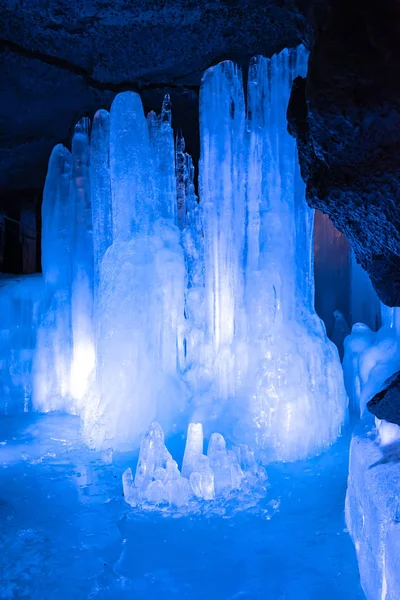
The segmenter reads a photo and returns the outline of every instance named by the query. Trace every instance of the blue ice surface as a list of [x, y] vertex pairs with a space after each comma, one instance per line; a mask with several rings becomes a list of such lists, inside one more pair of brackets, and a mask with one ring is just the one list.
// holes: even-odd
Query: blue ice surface
[[165, 600], [182, 598], [215, 600], [356, 600], [364, 597], [360, 587], [355, 552], [344, 523], [344, 502], [347, 474], [349, 437], [346, 433], [330, 450], [311, 460], [268, 466], [270, 484], [264, 504], [252, 512], [238, 512], [231, 518], [216, 516], [198, 516], [174, 518], [132, 510], [123, 500], [121, 478], [123, 470], [135, 460], [129, 455], [115, 455], [113, 464], [104, 464], [99, 453], [87, 449], [79, 442], [79, 418], [70, 416], [29, 414], [15, 417], [3, 417], [0, 421], [0, 456], [3, 467], [0, 472], [0, 599], [26, 600], [117, 600]]

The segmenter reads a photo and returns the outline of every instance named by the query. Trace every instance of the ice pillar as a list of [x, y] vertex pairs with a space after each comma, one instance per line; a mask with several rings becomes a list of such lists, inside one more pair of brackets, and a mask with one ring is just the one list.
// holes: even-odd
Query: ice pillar
[[100, 110], [96, 112], [93, 120], [90, 144], [90, 178], [92, 213], [93, 237], [94, 272], [94, 287], [97, 293], [99, 283], [101, 261], [107, 249], [112, 244], [112, 215], [110, 169], [110, 116], [108, 112], [104, 110]]
[[70, 193], [74, 214], [74, 235], [72, 253], [72, 288], [71, 307], [72, 329], [72, 358], [70, 380], [70, 391], [75, 403], [76, 412], [80, 411], [85, 395], [89, 389], [90, 379], [95, 363], [95, 356], [93, 326], [93, 267], [93, 248], [90, 172], [89, 120], [85, 118], [76, 125], [72, 141], [72, 172]]
[[71, 298], [73, 231], [74, 213], [70, 198], [72, 160], [70, 151], [58, 144], [53, 150], [50, 158], [44, 191], [42, 207], [42, 265], [44, 281], [44, 292], [40, 310], [40, 316], [34, 364], [33, 408], [46, 412], [52, 410], [69, 410], [70, 373], [72, 345], [71, 330]]
[[258, 448], [267, 459], [292, 460], [314, 454], [335, 440], [345, 419], [347, 401], [337, 349], [328, 341], [324, 327], [314, 310], [313, 250], [313, 213], [305, 203], [304, 188], [299, 171], [294, 140], [287, 133], [286, 110], [293, 78], [305, 71], [307, 55], [303, 47], [295, 50], [286, 50], [270, 59], [255, 57], [249, 69], [247, 122], [245, 118], [241, 76], [232, 63], [226, 62], [208, 70], [203, 77], [200, 100], [201, 149], [200, 178], [200, 197], [204, 218], [206, 325], [211, 342], [209, 371], [213, 371], [212, 396], [220, 402], [229, 398], [224, 410], [223, 433]]
[[172, 208], [171, 190], [175, 190], [175, 171], [172, 132], [166, 102], [161, 117], [151, 116], [147, 123], [139, 94], [126, 92], [116, 96], [110, 111], [110, 171], [113, 227], [112, 244], [105, 253], [100, 266], [97, 318], [97, 352], [96, 387], [85, 410], [83, 432], [90, 444], [96, 446], [132, 447], [140, 441], [140, 436], [156, 418], [168, 429], [182, 401], [182, 387], [178, 377], [183, 348], [184, 272], [183, 252], [179, 244], [179, 229], [173, 224], [175, 217]]
[[249, 370], [249, 397], [247, 414], [252, 415], [249, 429], [253, 431], [257, 446], [274, 458], [290, 460], [314, 454], [335, 440], [345, 419], [347, 401], [337, 350], [327, 338], [324, 326], [314, 311], [313, 246], [313, 211], [306, 206], [303, 182], [300, 177], [294, 140], [287, 134], [286, 111], [292, 79], [305, 71], [307, 56], [303, 46], [293, 50], [285, 50], [271, 59], [256, 57], [251, 63], [248, 85], [248, 108], [249, 151], [247, 196], [248, 210], [247, 232], [248, 250], [246, 267], [247, 301], [251, 355]]
[[235, 384], [234, 366], [235, 360], [234, 341], [243, 335], [244, 321], [243, 317], [244, 285], [243, 258], [246, 211], [245, 206], [245, 106], [241, 73], [232, 62], [226, 61], [208, 70], [203, 77], [200, 96], [200, 137], [201, 141], [200, 194], [204, 218], [204, 251], [205, 263], [206, 327], [212, 350], [209, 357], [213, 364], [217, 387], [216, 392], [221, 399], [234, 394]]

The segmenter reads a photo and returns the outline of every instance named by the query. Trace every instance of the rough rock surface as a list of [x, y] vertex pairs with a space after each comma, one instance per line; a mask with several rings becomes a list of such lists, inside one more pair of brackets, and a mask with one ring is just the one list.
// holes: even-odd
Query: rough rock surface
[[227, 57], [246, 65], [251, 56], [258, 53], [271, 55], [285, 47], [297, 45], [296, 12], [291, 9], [291, 0], [144, 0], [28, 0], [0, 0], [0, 71], [3, 84], [0, 91], [1, 117], [0, 190], [40, 188], [43, 184], [48, 159], [52, 146], [59, 141], [68, 143], [73, 124], [83, 115], [91, 116], [100, 107], [108, 108], [116, 92], [128, 89], [141, 91], [146, 109], [160, 110], [163, 95], [167, 92], [171, 94], [174, 110], [175, 126], [184, 129], [189, 152], [198, 153], [198, 89], [203, 70]]
[[367, 404], [368, 410], [379, 419], [400, 425], [400, 372], [398, 372], [385, 383], [385, 389], [375, 395]]
[[377, 292], [383, 302], [391, 306], [400, 305], [400, 45], [399, 25], [400, 19], [400, 0], [382, 0], [378, 2], [366, 2], [362, 0], [331, 0], [327, 4], [322, 2], [310, 21], [313, 26], [308, 75], [306, 79], [298, 78], [294, 83], [288, 110], [289, 130], [297, 139], [302, 175], [307, 185], [307, 199], [310, 205], [329, 215], [336, 227], [344, 233], [353, 246], [357, 259], [368, 273]]

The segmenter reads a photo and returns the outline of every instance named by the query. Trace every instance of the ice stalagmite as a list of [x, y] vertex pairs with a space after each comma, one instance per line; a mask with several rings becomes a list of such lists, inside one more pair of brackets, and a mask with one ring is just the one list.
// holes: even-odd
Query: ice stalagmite
[[71, 314], [72, 263], [74, 211], [70, 196], [72, 164], [71, 153], [64, 147], [58, 144], [53, 150], [50, 158], [42, 205], [42, 265], [44, 281], [44, 291], [41, 307], [33, 372], [34, 376], [33, 407], [37, 410], [46, 412], [52, 410], [71, 410], [69, 399], [70, 395], [70, 376], [72, 345]]
[[70, 389], [71, 395], [75, 402], [76, 412], [80, 411], [85, 395], [89, 389], [90, 379], [95, 363], [95, 358], [93, 324], [93, 290], [94, 280], [92, 218], [91, 204], [90, 175], [89, 119], [84, 118], [76, 125], [72, 141], [72, 170], [70, 194], [70, 199], [74, 212], [74, 234], [72, 250], [72, 287], [71, 308], [72, 330], [72, 359], [70, 379]]
[[98, 291], [100, 265], [105, 252], [112, 242], [112, 215], [110, 169], [110, 116], [108, 112], [104, 110], [98, 110], [94, 116], [91, 133], [90, 146], [90, 179], [92, 214], [93, 238], [94, 273], [94, 290]]
[[[139, 442], [140, 436], [156, 417], [168, 429], [168, 421], [174, 419], [183, 401], [183, 386], [177, 375], [183, 351], [184, 284], [185, 278], [183, 255], [179, 242], [179, 230], [173, 223], [173, 216], [165, 218], [170, 201], [171, 179], [158, 163], [154, 166], [153, 155], [161, 157], [165, 149], [163, 136], [152, 139], [139, 95], [126, 91], [115, 98], [110, 112], [110, 157], [113, 235], [113, 243], [106, 251], [100, 267], [99, 294], [97, 310], [97, 362], [95, 391], [85, 407], [83, 432], [89, 443], [96, 446], [109, 445], [131, 447]], [[168, 170], [174, 174], [174, 153]]]

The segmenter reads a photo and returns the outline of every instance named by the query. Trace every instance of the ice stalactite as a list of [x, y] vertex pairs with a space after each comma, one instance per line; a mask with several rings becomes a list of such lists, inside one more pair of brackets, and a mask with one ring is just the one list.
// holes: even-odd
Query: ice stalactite
[[174, 157], [175, 151], [173, 131], [171, 124], [172, 120], [170, 96], [167, 94], [163, 101], [161, 114], [157, 116], [152, 110], [147, 117], [152, 151], [153, 170], [157, 175], [154, 179], [155, 192], [161, 209], [161, 216], [170, 219], [175, 224], [177, 224], [177, 198], [175, 164]]

